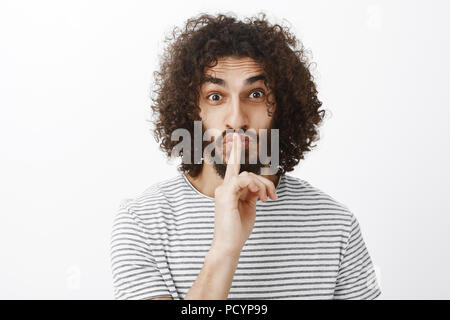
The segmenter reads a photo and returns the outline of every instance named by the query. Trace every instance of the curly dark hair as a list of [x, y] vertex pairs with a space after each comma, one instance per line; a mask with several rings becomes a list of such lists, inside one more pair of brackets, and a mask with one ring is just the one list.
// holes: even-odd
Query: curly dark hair
[[[318, 99], [316, 85], [310, 70], [310, 63], [303, 45], [290, 31], [288, 27], [277, 24], [272, 25], [268, 22], [264, 13], [259, 13], [254, 17], [246, 18], [242, 21], [229, 14], [212, 15], [203, 13], [195, 17], [187, 20], [183, 29], [175, 27], [170, 36], [165, 38], [166, 47], [163, 53], [159, 71], [154, 72], [155, 81], [151, 99], [152, 105], [155, 141], [160, 142], [160, 149], [172, 157], [172, 148], [179, 142], [170, 140], [172, 132], [179, 128], [187, 129], [193, 136], [195, 120], [200, 120], [199, 95], [199, 88], [205, 76], [205, 70], [216, 65], [218, 59], [225, 57], [248, 57], [260, 63], [266, 78], [265, 83], [270, 92], [266, 97], [269, 115], [273, 116], [273, 128], [279, 128], [279, 167], [277, 175], [293, 170], [318, 139], [318, 128], [325, 115], [325, 111], [320, 109], [322, 102]], [[201, 172], [202, 164], [192, 163], [182, 163], [178, 169], [195, 177]], [[272, 115], [270, 110], [275, 103], [277, 107]]]

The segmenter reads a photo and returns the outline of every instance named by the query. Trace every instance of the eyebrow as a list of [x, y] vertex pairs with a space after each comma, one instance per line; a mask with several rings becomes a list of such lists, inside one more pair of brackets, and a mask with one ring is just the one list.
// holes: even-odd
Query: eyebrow
[[[226, 81], [220, 78], [218, 78], [210, 76], [206, 76], [202, 81], [201, 84], [208, 82], [216, 84], [221, 86], [225, 86], [226, 82]], [[258, 74], [260, 75], [253, 76], [245, 80], [245, 84], [248, 85], [250, 85], [257, 81], [261, 80], [265, 80], [267, 78], [262, 74]]]

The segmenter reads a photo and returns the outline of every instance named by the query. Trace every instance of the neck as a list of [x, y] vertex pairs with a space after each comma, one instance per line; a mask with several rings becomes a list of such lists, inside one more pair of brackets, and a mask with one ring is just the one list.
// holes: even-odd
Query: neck
[[[209, 197], [214, 198], [215, 190], [219, 185], [223, 183], [222, 177], [217, 173], [212, 164], [210, 164], [203, 162], [202, 169], [198, 176], [193, 177], [188, 174], [185, 175], [192, 185], [201, 193]], [[275, 175], [260, 175], [266, 178], [273, 182], [276, 188], [280, 176]]]

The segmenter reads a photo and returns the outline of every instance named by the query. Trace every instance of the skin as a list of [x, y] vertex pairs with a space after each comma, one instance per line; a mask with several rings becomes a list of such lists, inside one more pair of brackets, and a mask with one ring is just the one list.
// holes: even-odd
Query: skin
[[[236, 135], [231, 143], [223, 145], [223, 152], [227, 155], [224, 160], [226, 164], [226, 170], [224, 180], [216, 171], [213, 164], [203, 162], [202, 171], [196, 178], [186, 175], [190, 182], [198, 191], [215, 199], [215, 212], [214, 235], [210, 250], [206, 254], [203, 266], [197, 278], [186, 295], [184, 299], [227, 299], [242, 248], [253, 230], [256, 214], [256, 204], [258, 200], [265, 201], [269, 198], [273, 200], [277, 199], [275, 187], [277, 183], [278, 176], [263, 176], [241, 170], [240, 157], [242, 149], [246, 147]], [[228, 57], [218, 61], [216, 66], [206, 71], [206, 74], [224, 80], [223, 85], [207, 82], [202, 85], [200, 92], [200, 113], [205, 129], [214, 128], [223, 133], [226, 129], [243, 130], [253, 129], [257, 133], [259, 129], [270, 129], [272, 124], [272, 118], [268, 116], [264, 93], [269, 92], [261, 79], [251, 84], [247, 84], [247, 79], [262, 74], [261, 65], [249, 58], [234, 58]], [[172, 299], [168, 297], [156, 299]]]

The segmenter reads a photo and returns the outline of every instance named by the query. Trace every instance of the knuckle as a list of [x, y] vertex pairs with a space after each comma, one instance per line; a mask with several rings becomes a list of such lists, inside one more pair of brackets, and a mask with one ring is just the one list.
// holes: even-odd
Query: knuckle
[[245, 171], [242, 172], [238, 175], [241, 176], [245, 177], [249, 176], [249, 172]]

